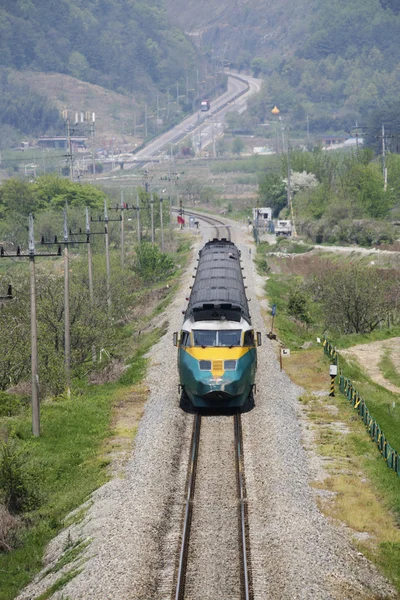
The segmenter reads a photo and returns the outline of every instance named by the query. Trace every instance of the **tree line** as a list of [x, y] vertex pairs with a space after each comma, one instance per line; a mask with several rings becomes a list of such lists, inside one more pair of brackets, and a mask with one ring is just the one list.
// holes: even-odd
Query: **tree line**
[[[292, 186], [293, 207], [298, 233], [302, 234], [315, 242], [342, 243], [352, 243], [368, 246], [385, 242], [392, 243], [396, 238], [396, 231], [391, 222], [399, 217], [400, 205], [400, 156], [393, 154], [387, 156], [388, 183], [385, 190], [381, 161], [375, 159], [373, 151], [361, 148], [350, 153], [327, 153], [316, 147], [311, 153], [293, 149], [290, 153], [291, 172], [295, 175], [301, 173], [314, 175], [313, 184], [297, 188]], [[280, 160], [271, 162], [271, 169], [260, 176], [259, 191], [259, 206], [272, 206], [275, 216], [287, 208], [287, 155], [281, 155]]]

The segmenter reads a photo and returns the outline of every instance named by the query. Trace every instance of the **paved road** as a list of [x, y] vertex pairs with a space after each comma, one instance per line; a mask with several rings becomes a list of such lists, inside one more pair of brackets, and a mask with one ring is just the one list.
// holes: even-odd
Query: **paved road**
[[[247, 109], [247, 100], [249, 96], [259, 91], [261, 85], [261, 81], [257, 79], [240, 75], [241, 79], [247, 82], [245, 83], [232, 74], [228, 78], [228, 87], [227, 91], [215, 100], [211, 102], [211, 108], [210, 113], [206, 113], [199, 111], [188, 117], [178, 125], [172, 129], [158, 137], [133, 156], [131, 161], [124, 163], [124, 170], [134, 168], [136, 163], [164, 154], [168, 154], [170, 144], [176, 143], [176, 139], [181, 135], [192, 133], [195, 138], [197, 136], [202, 138], [202, 147], [210, 143], [214, 134], [216, 137], [221, 130], [221, 124], [226, 113], [232, 110], [236, 110], [240, 113]], [[239, 93], [247, 88], [247, 83], [249, 87], [248, 91], [239, 98], [235, 100], [235, 98]], [[217, 114], [214, 114], [217, 109], [224, 106]], [[213, 124], [210, 123], [212, 118]]]

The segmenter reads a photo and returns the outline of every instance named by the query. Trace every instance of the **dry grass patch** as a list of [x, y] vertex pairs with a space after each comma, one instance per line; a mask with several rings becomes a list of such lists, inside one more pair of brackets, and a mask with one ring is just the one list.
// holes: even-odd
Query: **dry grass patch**
[[322, 491], [317, 496], [317, 502], [322, 512], [329, 517], [343, 523], [350, 529], [360, 551], [379, 562], [380, 545], [389, 543], [400, 544], [400, 531], [395, 518], [385, 503], [385, 499], [378, 491], [366, 474], [368, 462], [380, 460], [375, 447], [365, 435], [364, 427], [341, 396], [333, 397], [310, 394], [306, 395], [302, 403], [309, 425], [307, 430], [311, 432], [312, 440], [312, 452], [318, 456], [320, 466], [328, 476], [320, 477], [311, 484], [313, 488]]
[[149, 388], [142, 383], [130, 387], [119, 389], [115, 397], [113, 412], [112, 427], [113, 435], [107, 439], [104, 452], [105, 458], [110, 461], [111, 471], [115, 474], [120, 474], [123, 467], [130, 455], [138, 426], [143, 414], [145, 404], [148, 398]]
[[293, 382], [302, 387], [308, 391], [329, 391], [330, 381], [329, 372], [329, 368], [324, 357], [321, 346], [315, 349], [305, 350], [297, 352], [292, 352], [290, 357], [283, 357], [283, 368], [287, 373]]
[[332, 517], [340, 520], [357, 532], [368, 532], [370, 542], [364, 542], [371, 551], [376, 543], [382, 541], [400, 542], [400, 533], [393, 518], [384, 507], [383, 501], [372, 488], [369, 480], [358, 473], [349, 471], [347, 474], [337, 475], [326, 480], [325, 485], [331, 491], [336, 492], [335, 501], [330, 503], [329, 508], [325, 507], [325, 511]]

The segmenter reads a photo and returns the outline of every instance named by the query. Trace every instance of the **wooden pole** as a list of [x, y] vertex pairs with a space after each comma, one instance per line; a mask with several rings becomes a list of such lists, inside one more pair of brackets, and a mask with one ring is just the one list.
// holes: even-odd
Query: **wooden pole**
[[160, 198], [160, 218], [161, 238], [161, 251], [164, 252], [164, 239], [163, 220], [163, 200], [164, 199]]
[[71, 367], [70, 348], [70, 316], [69, 293], [69, 265], [68, 242], [67, 210], [64, 210], [64, 288], [64, 337], [65, 371], [68, 397], [70, 395], [71, 379], [71, 375], [70, 371]]
[[142, 242], [141, 241], [140, 222], [140, 215], [139, 196], [139, 192], [137, 191], [136, 199], [136, 203], [137, 221], [137, 233], [138, 243]]
[[32, 388], [31, 392], [32, 402], [32, 430], [35, 437], [40, 437], [40, 412], [39, 389], [38, 362], [37, 337], [37, 318], [36, 295], [35, 264], [34, 229], [33, 228], [33, 215], [29, 214], [29, 234], [30, 288], [31, 333], [31, 374]]
[[154, 237], [154, 201], [153, 194], [151, 194], [151, 198], [150, 202], [151, 206], [151, 241], [154, 245], [155, 238]]
[[111, 308], [111, 296], [110, 273], [110, 261], [109, 240], [108, 219], [108, 215], [106, 201], [105, 199], [104, 204], [104, 211], [105, 233], [106, 255], [106, 265], [107, 287], [107, 301], [109, 313]]
[[124, 247], [124, 198], [123, 191], [121, 188], [121, 198], [120, 202], [121, 212], [121, 265], [123, 269], [124, 267], [124, 260], [125, 256]]
[[[89, 294], [91, 307], [93, 310], [94, 304], [93, 276], [92, 263], [92, 254], [90, 236], [90, 226], [89, 211], [87, 206], [86, 208], [86, 233], [88, 237], [88, 241], [87, 245], [88, 249], [88, 266]], [[94, 345], [92, 347], [92, 361], [96, 363], [96, 349]]]

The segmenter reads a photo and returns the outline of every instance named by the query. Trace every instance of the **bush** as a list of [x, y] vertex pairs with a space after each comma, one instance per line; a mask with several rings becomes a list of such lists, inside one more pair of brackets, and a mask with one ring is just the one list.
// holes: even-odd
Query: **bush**
[[304, 292], [298, 289], [290, 292], [287, 309], [288, 310], [288, 314], [298, 319], [307, 325], [311, 323], [311, 318], [308, 307], [308, 301], [306, 296]]
[[19, 520], [8, 511], [5, 506], [0, 504], [0, 552], [8, 552], [12, 550], [15, 546], [16, 536], [16, 532], [20, 524]]
[[11, 514], [16, 514], [33, 508], [37, 506], [39, 497], [38, 492], [32, 478], [24, 469], [24, 458], [12, 442], [4, 442], [0, 450], [0, 494], [2, 503]]
[[390, 223], [361, 219], [356, 220], [346, 219], [339, 220], [331, 218], [324, 218], [317, 221], [308, 220], [306, 221], [299, 221], [297, 225], [298, 232], [316, 243], [341, 244], [356, 244], [365, 247], [369, 247], [383, 243], [392, 243], [395, 239], [395, 232], [393, 227]]
[[4, 417], [4, 416], [8, 417], [16, 414], [20, 411], [23, 404], [21, 396], [15, 394], [11, 394], [1, 391], [0, 392], [0, 417]]
[[143, 242], [135, 247], [135, 251], [136, 255], [134, 263], [134, 270], [144, 282], [149, 283], [159, 281], [173, 272], [174, 268], [174, 262], [171, 257], [164, 253], [160, 252], [159, 248], [150, 242]]

